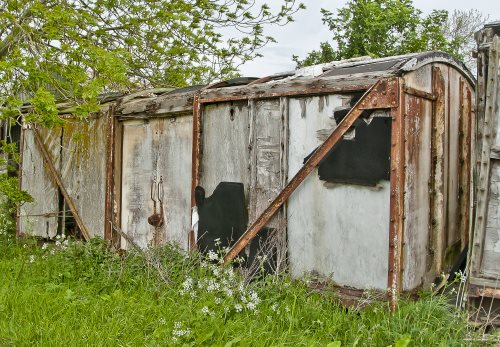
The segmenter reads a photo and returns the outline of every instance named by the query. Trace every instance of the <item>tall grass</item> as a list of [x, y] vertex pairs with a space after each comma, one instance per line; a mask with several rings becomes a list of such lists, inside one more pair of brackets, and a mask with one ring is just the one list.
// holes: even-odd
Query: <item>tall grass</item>
[[230, 268], [218, 265], [218, 255], [210, 254], [207, 260], [195, 255], [188, 256], [171, 247], [165, 247], [144, 253], [132, 252], [123, 257], [108, 250], [103, 242], [96, 240], [86, 243], [68, 242], [42, 247], [33, 240], [17, 241], [3, 234], [0, 238], [0, 346], [166, 346], [175, 345], [198, 346], [417, 346], [463, 346], [475, 344], [464, 340], [468, 332], [464, 315], [447, 304], [445, 297], [428, 295], [417, 302], [401, 300], [396, 313], [390, 314], [386, 303], [375, 303], [361, 310], [345, 309], [332, 291], [312, 292], [303, 282], [293, 281], [286, 277], [268, 277], [248, 283]]

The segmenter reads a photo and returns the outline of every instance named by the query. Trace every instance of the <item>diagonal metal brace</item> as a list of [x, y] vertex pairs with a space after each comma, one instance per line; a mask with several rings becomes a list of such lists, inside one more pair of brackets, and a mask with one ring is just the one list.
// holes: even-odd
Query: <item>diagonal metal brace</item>
[[327, 139], [312, 155], [272, 202], [253, 223], [227, 253], [224, 258], [224, 263], [231, 262], [268, 222], [284, 203], [329, 152], [334, 146], [338, 142], [365, 110], [370, 109], [385, 109], [398, 107], [399, 95], [399, 79], [396, 77], [380, 80], [371, 87], [365, 93], [333, 131]]
[[35, 137], [36, 142], [41, 152], [48, 169], [50, 175], [54, 180], [61, 192], [68, 205], [78, 227], [82, 233], [86, 241], [90, 240], [90, 235], [80, 216], [76, 207], [74, 203], [66, 189], [57, 171], [47, 149], [44, 144], [40, 135], [37, 130], [33, 126], [33, 130]]

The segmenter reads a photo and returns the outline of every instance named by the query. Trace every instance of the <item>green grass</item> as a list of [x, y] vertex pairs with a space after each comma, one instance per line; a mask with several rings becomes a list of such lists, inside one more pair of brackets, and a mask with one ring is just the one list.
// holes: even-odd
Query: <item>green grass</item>
[[468, 332], [464, 315], [448, 305], [444, 297], [428, 295], [416, 302], [400, 300], [397, 312], [391, 315], [385, 303], [376, 303], [362, 310], [345, 310], [331, 291], [311, 292], [302, 282], [269, 276], [265, 279], [247, 284], [236, 273], [193, 256], [188, 257], [167, 246], [145, 254], [129, 253], [125, 258], [108, 251], [103, 242], [70, 243], [68, 248], [51, 246], [43, 250], [33, 239], [19, 242], [0, 234], [0, 346], [168, 346], [172, 345], [247, 346], [462, 346], [473, 344], [464, 340]]

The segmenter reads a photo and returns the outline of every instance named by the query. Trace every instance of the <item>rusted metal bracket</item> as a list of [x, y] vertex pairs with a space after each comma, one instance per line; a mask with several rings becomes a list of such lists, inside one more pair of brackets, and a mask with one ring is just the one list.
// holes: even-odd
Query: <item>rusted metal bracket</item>
[[407, 94], [423, 98], [428, 100], [435, 101], [437, 97], [436, 96], [435, 94], [427, 92], [404, 85], [403, 87], [403, 91]]
[[[194, 194], [196, 185], [199, 185], [201, 172], [200, 170], [201, 152], [201, 129], [202, 105], [200, 102], [200, 98], [199, 94], [195, 94], [193, 102], [193, 125], [192, 148], [192, 166], [191, 207], [193, 208], [196, 206], [195, 201], [195, 196]], [[190, 229], [188, 236], [188, 248], [192, 251], [196, 250], [196, 235], [194, 230]]]
[[114, 166], [115, 162], [114, 155], [115, 124], [114, 119], [114, 106], [111, 106], [108, 111], [107, 130], [106, 157], [105, 191], [104, 232], [104, 240], [112, 241], [113, 206], [113, 196], [114, 174]]
[[76, 207], [73, 201], [67, 191], [57, 171], [45, 145], [42, 140], [36, 128], [32, 128], [35, 136], [35, 140], [41, 152], [48, 169], [50, 175], [54, 180], [59, 188], [70, 209], [72, 213], [76, 223], [86, 241], [91, 239], [90, 235], [80, 216]]
[[380, 80], [368, 89], [363, 96], [349, 112], [333, 131], [327, 139], [311, 156], [302, 167], [258, 218], [253, 223], [227, 253], [224, 258], [224, 262], [228, 262], [234, 259], [268, 222], [295, 190], [330, 151], [337, 142], [341, 140], [343, 136], [360, 116], [365, 109], [381, 109], [397, 107], [399, 99], [399, 81], [398, 77]]

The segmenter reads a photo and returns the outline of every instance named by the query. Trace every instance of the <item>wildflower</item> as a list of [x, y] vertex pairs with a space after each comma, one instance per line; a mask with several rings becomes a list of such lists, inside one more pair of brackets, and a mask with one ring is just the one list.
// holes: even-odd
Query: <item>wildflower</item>
[[45, 250], [48, 246], [48, 244], [46, 243], [44, 243], [41, 248], [43, 249], [41, 250]]
[[56, 235], [56, 239], [59, 240], [61, 237], [61, 235]]
[[278, 305], [279, 304], [275, 303], [271, 306], [271, 310], [275, 312], [279, 313]]
[[206, 289], [208, 292], [212, 292], [218, 290], [220, 288], [220, 284], [215, 281], [214, 279], [210, 279], [209, 281]]
[[215, 303], [218, 305], [222, 303], [222, 299], [218, 297], [215, 298]]
[[184, 289], [186, 292], [191, 290], [193, 285], [193, 279], [189, 277], [182, 283], [183, 290]]
[[236, 304], [235, 307], [236, 312], [241, 312], [243, 308], [242, 305], [238, 304]]
[[215, 316], [215, 313], [209, 310], [207, 306], [203, 306], [203, 308], [201, 310], [202, 313], [207, 315], [208, 316]]
[[251, 310], [255, 310], [257, 305], [256, 304], [256, 303], [251, 301], [246, 304], [247, 309]]
[[69, 243], [67, 238], [64, 242], [63, 240], [63, 243], [62, 243], [64, 247], [67, 247]]
[[178, 322], [174, 322], [174, 328], [176, 329], [180, 329], [182, 327], [182, 323], [177, 321]]
[[220, 238], [217, 238], [213, 241], [215, 242], [215, 246], [219, 246], [221, 243], [221, 242]]
[[61, 246], [61, 242], [60, 241], [56, 241], [55, 245], [56, 247], [60, 247]]
[[159, 320], [159, 324], [161, 325], [165, 325], [166, 323], [166, 322], [165, 318], [161, 317]]
[[214, 261], [218, 259], [218, 255], [214, 252], [215, 251], [209, 250], [207, 256], [210, 261]]
[[34, 263], [35, 259], [35, 256], [34, 255], [30, 255], [29, 261], [30, 263]]

